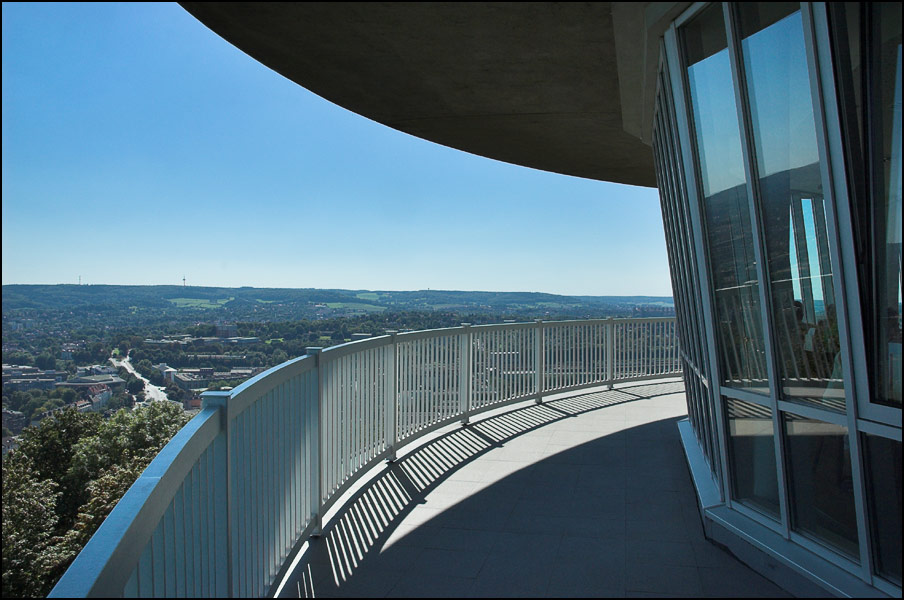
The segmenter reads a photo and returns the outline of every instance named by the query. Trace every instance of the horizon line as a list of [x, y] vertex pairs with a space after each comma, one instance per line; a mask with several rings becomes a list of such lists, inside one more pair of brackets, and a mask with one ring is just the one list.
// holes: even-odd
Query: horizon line
[[223, 289], [250, 289], [273, 290], [298, 290], [374, 292], [441, 292], [474, 293], [533, 294], [541, 294], [559, 296], [588, 297], [637, 297], [674, 298], [674, 295], [648, 294], [641, 293], [627, 294], [571, 294], [551, 292], [518, 290], [514, 291], [490, 290], [466, 290], [435, 288], [407, 289], [334, 288], [302, 287], [269, 287], [247, 286], [205, 285], [175, 284], [128, 284], [106, 283], [1, 283], [2, 287], [15, 286], [43, 286], [47, 287], [60, 286], [83, 287], [161, 287]]

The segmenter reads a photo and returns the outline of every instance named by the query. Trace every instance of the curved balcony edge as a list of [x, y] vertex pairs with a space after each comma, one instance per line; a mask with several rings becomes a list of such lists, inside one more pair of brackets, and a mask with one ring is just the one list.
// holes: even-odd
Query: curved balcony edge
[[137, 596], [261, 596], [274, 592], [287, 560], [308, 537], [319, 534], [323, 514], [377, 462], [394, 459], [397, 449], [445, 426], [506, 405], [602, 385], [680, 375], [681, 361], [675, 318], [609, 319], [481, 325], [391, 334], [344, 344], [296, 358], [263, 372], [229, 392], [205, 392], [203, 410], [167, 444], [112, 511], [51, 592], [50, 597]]

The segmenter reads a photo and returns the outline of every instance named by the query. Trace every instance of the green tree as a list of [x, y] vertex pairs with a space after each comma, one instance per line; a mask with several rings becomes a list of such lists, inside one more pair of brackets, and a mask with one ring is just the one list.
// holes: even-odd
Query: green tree
[[[21, 366], [32, 366], [34, 363], [34, 359], [33, 355], [27, 352], [17, 351], [5, 352], [2, 354], [3, 362], [7, 364]], [[5, 339], [5, 332], [4, 334], [4, 341]]]
[[80, 413], [73, 408], [69, 408], [43, 420], [37, 427], [26, 428], [11, 459], [18, 460], [20, 456], [29, 460], [38, 478], [52, 481], [58, 484], [61, 492], [56, 504], [56, 514], [60, 517], [61, 527], [68, 528], [74, 519], [78, 509], [86, 498], [83, 481], [73, 480], [67, 475], [76, 445], [82, 438], [96, 434], [102, 422], [100, 415], [93, 413]]
[[154, 402], [131, 412], [119, 411], [105, 421], [93, 434], [84, 436], [74, 445], [69, 468], [66, 474], [67, 482], [87, 488], [88, 482], [99, 477], [101, 472], [118, 464], [129, 464], [134, 460], [142, 460], [155, 456], [163, 446], [188, 420], [181, 407], [167, 402]]
[[44, 420], [39, 427], [26, 428], [19, 447], [4, 458], [2, 487], [3, 513], [3, 596], [21, 597], [46, 595], [103, 520], [147, 465], [189, 418], [179, 406], [165, 402], [157, 402], [130, 412], [122, 410], [104, 422], [95, 413], [82, 413], [69, 409]]
[[35, 357], [35, 366], [40, 369], [47, 370], [52, 370], [56, 368], [56, 360], [51, 354], [43, 353]]
[[274, 365], [283, 363], [288, 360], [288, 355], [285, 351], [281, 349], [277, 349], [276, 351], [271, 354], [271, 361]]
[[148, 377], [149, 373], [153, 370], [153, 365], [149, 359], [143, 359], [134, 364], [134, 366], [137, 371], [146, 377]]
[[106, 410], [114, 412], [122, 408], [131, 408], [133, 405], [133, 399], [131, 394], [124, 392], [120, 392], [112, 396], [106, 406]]
[[78, 395], [76, 391], [71, 388], [67, 388], [63, 390], [61, 398], [65, 404], [70, 404], [76, 400]]
[[131, 394], [136, 394], [144, 389], [145, 385], [143, 381], [131, 375], [130, 375], [126, 383], [126, 387], [127, 391]]
[[24, 458], [19, 460], [3, 460], [2, 471], [2, 559], [2, 597], [37, 597], [46, 595], [48, 588], [44, 575], [53, 561], [51, 545], [52, 536], [57, 527], [58, 517], [54, 509], [59, 495], [57, 482], [40, 478], [29, 460]]
[[141, 474], [154, 456], [143, 456], [128, 464], [114, 464], [88, 483], [87, 488], [88, 500], [79, 510], [72, 528], [65, 532], [61, 538], [56, 538], [55, 543], [45, 562], [44, 567], [47, 578], [54, 584], [61, 576], [129, 488]]
[[165, 381], [162, 373], [156, 369], [152, 369], [150, 373], [146, 375], [148, 379], [153, 385], [162, 386], [165, 384]]

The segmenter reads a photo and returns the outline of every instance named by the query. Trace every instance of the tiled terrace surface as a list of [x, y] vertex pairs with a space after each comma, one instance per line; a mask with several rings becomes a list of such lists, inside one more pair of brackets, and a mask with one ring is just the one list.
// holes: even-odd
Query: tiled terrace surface
[[312, 541], [280, 594], [286, 596], [349, 597], [508, 597], [787, 596], [784, 592], [705, 539], [675, 422], [687, 416], [682, 382], [673, 381], [623, 385], [611, 390], [580, 394], [479, 417], [470, 425], [438, 436], [376, 472], [324, 527], [324, 535]]

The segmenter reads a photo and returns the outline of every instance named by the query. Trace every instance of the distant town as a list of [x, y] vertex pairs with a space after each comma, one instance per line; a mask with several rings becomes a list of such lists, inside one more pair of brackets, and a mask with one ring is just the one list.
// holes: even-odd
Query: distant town
[[308, 346], [325, 347], [395, 331], [457, 326], [462, 322], [483, 323], [517, 320], [650, 316], [674, 316], [674, 306], [670, 297], [559, 296], [554, 294], [438, 291], [388, 292], [383, 291], [247, 288], [209, 288], [182, 286], [9, 285], [2, 287], [3, 451], [15, 446], [15, 438], [25, 428], [64, 408], [109, 415], [119, 409], [156, 401], [178, 403], [186, 412], [200, 409], [200, 393], [207, 390], [228, 390], [268, 368], [305, 353]]

